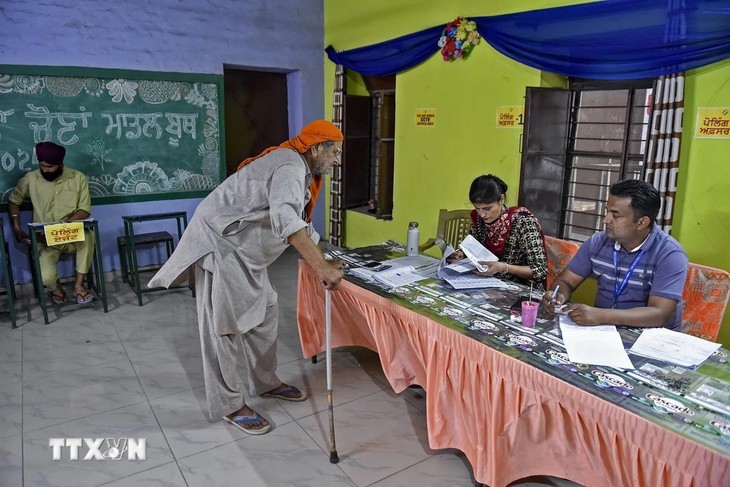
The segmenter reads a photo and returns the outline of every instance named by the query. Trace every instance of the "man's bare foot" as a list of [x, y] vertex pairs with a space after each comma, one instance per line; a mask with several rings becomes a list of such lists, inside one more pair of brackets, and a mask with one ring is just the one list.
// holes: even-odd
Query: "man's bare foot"
[[300, 402], [306, 400], [307, 394], [296, 387], [283, 383], [277, 387], [260, 395], [263, 397], [270, 397], [293, 402]]
[[74, 291], [76, 298], [77, 304], [84, 304], [89, 303], [93, 300], [93, 296], [82, 286], [74, 286]]
[[266, 433], [271, 430], [271, 424], [259, 414], [246, 405], [245, 405], [234, 413], [224, 416], [223, 419], [227, 422], [237, 427], [248, 434], [254, 435], [258, 435]]

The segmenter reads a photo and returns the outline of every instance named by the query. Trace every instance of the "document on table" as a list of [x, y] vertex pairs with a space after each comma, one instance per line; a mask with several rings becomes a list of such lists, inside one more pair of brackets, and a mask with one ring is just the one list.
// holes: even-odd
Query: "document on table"
[[689, 368], [695, 368], [701, 364], [715, 351], [720, 348], [721, 344], [702, 339], [694, 336], [662, 328], [648, 328], [643, 330], [639, 337], [630, 349], [631, 353], [672, 363]]
[[498, 261], [499, 259], [490, 251], [471, 235], [466, 236], [459, 246], [466, 256], [475, 266], [478, 270], [482, 272], [486, 270], [486, 266], [478, 263], [481, 261]]
[[474, 265], [466, 259], [450, 264], [446, 260], [454, 251], [453, 247], [448, 246], [444, 252], [444, 257], [438, 267], [437, 276], [446, 281], [455, 289], [484, 289], [489, 288], [510, 289], [517, 288], [497, 278], [472, 274], [467, 272], [475, 269]]
[[409, 267], [413, 268], [416, 273], [424, 277], [421, 278], [438, 278], [437, 271], [440, 264], [439, 260], [433, 257], [419, 254], [415, 256], [409, 256], [388, 260], [383, 263], [389, 264], [394, 268], [398, 267], [403, 268]]
[[375, 280], [391, 288], [398, 287], [420, 281], [426, 278], [415, 270], [411, 265], [407, 267], [395, 267], [385, 270], [379, 272], [375, 272], [373, 276]]
[[560, 327], [564, 344], [571, 362], [614, 367], [620, 369], [635, 369], [625, 350], [619, 333], [613, 325], [582, 326], [577, 324], [567, 315], [559, 315]]

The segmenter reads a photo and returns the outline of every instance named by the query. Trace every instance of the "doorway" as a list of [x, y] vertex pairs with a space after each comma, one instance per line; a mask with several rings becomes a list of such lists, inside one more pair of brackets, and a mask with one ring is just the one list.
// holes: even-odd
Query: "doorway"
[[239, 163], [244, 159], [258, 154], [268, 147], [278, 145], [289, 138], [287, 83], [287, 73], [282, 73], [250, 70], [224, 67], [224, 110], [226, 161], [226, 176], [235, 172]]

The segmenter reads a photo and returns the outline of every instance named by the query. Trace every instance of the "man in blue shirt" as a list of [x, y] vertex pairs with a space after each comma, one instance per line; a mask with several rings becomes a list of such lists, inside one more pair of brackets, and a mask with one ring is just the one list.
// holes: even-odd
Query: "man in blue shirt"
[[636, 180], [624, 180], [611, 185], [604, 222], [605, 230], [592, 235], [581, 247], [576, 255], [555, 280], [555, 287], [544, 295], [543, 303], [550, 312], [567, 301], [578, 286], [588, 277], [596, 278], [598, 285], [595, 306], [573, 303], [565, 306], [562, 312], [567, 312], [572, 320], [581, 325], [611, 324], [638, 327], [664, 327], [679, 331], [682, 317], [682, 293], [686, 277], [688, 262], [686, 254], [677, 241], [662, 231], [654, 222], [661, 205], [659, 193], [651, 184]]

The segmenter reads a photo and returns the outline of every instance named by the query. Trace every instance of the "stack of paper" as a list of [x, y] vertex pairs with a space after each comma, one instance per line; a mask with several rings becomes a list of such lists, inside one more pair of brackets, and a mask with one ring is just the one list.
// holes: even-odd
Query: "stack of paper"
[[415, 256], [389, 260], [378, 263], [374, 261], [366, 264], [373, 264], [372, 266], [354, 267], [349, 269], [349, 273], [367, 281], [383, 285], [390, 288], [403, 286], [415, 282], [431, 277], [436, 277], [436, 270], [438, 266], [438, 260], [427, 256]]
[[695, 368], [701, 364], [722, 345], [690, 335], [662, 328], [648, 328], [643, 331], [630, 350], [631, 353], [672, 363], [689, 368]]
[[630, 369], [634, 368], [625, 350], [619, 333], [613, 325], [583, 326], [577, 324], [567, 315], [559, 315], [560, 327], [564, 344], [571, 362], [607, 366], [622, 369]]

